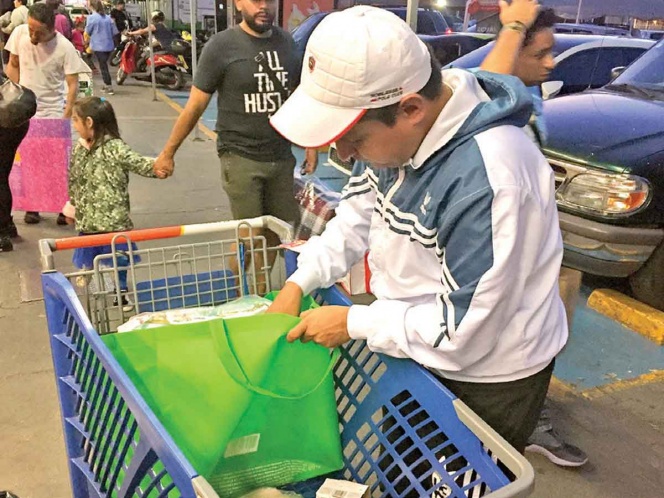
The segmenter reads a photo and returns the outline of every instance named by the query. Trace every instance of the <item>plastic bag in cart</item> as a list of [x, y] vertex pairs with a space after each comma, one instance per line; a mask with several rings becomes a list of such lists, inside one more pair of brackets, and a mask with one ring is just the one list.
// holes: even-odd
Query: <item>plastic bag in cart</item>
[[251, 317], [211, 321], [136, 331], [130, 334], [109, 334], [102, 338], [195, 469], [210, 483], [220, 496], [235, 497], [260, 487], [274, 487], [311, 478], [340, 469], [343, 465], [333, 382], [331, 370], [336, 357], [331, 357], [328, 350], [312, 343], [288, 343], [284, 336], [300, 319], [285, 315], [260, 315]]
[[118, 332], [127, 332], [165, 326], [205, 321], [220, 318], [233, 318], [251, 316], [265, 312], [271, 303], [269, 299], [254, 295], [250, 295], [216, 306], [185, 308], [141, 313], [132, 317], [125, 323], [118, 328]]
[[341, 197], [339, 193], [333, 191], [326, 187], [320, 180], [313, 178], [305, 178], [296, 171], [294, 179], [294, 194], [299, 206], [301, 217], [300, 223], [295, 234], [295, 240], [307, 240], [312, 236], [321, 234], [324, 230], [326, 225], [334, 216]]

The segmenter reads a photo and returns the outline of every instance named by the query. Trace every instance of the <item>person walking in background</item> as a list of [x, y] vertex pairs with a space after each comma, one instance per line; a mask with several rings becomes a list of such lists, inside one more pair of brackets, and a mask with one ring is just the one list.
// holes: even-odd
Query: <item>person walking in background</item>
[[[214, 35], [204, 47], [188, 101], [155, 165], [157, 175], [169, 176], [173, 171], [175, 153], [201, 117], [214, 93], [218, 92], [217, 143], [223, 187], [229, 198], [233, 217], [239, 219], [270, 215], [291, 223], [299, 223], [299, 209], [294, 197], [293, 178], [295, 162], [290, 143], [270, 126], [269, 119], [285, 101], [299, 79], [298, 63], [292, 36], [274, 24], [277, 4], [276, 0], [238, 0], [236, 4], [242, 15], [242, 22], [237, 26]], [[308, 172], [314, 172], [316, 151], [308, 151]], [[266, 235], [268, 246], [279, 244], [276, 235], [268, 232], [260, 235]], [[255, 267], [262, 266], [259, 260]]]
[[[142, 156], [132, 150], [121, 138], [115, 113], [109, 101], [104, 98], [90, 97], [77, 101], [73, 108], [72, 123], [80, 138], [73, 151], [69, 171], [69, 190], [70, 202], [75, 210], [75, 226], [80, 235], [127, 231], [134, 229], [130, 215], [129, 172], [148, 177], [156, 178], [153, 171], [154, 159]], [[104, 254], [111, 254], [111, 245], [76, 249], [73, 256], [73, 262], [78, 269], [92, 270], [95, 257]], [[120, 292], [127, 293], [127, 270], [119, 271]], [[133, 307], [125, 294], [122, 294], [122, 306], [129, 312]], [[116, 251], [128, 252], [128, 243], [116, 243]], [[118, 263], [122, 268], [129, 265], [127, 256], [120, 256]], [[138, 256], [134, 256], [134, 263], [139, 261]]]
[[28, 9], [25, 4], [27, 0], [14, 0], [14, 10], [11, 10], [10, 23], [2, 28], [3, 33], [8, 36], [12, 33], [15, 28], [23, 24], [27, 23], [28, 17]]
[[[11, 23], [11, 13], [14, 9], [14, 4], [13, 0], [0, 0], [0, 18], [7, 18]], [[0, 46], [1, 64], [3, 68], [8, 64], [9, 60], [9, 53], [4, 46], [9, 37], [4, 33], [0, 33]]]
[[[13, 221], [11, 214], [13, 199], [9, 181], [9, 177], [14, 163], [17, 150], [19, 146], [27, 134], [29, 127], [29, 121], [27, 121], [18, 127], [6, 128], [0, 127], [0, 252], [8, 252], [13, 250], [13, 244], [11, 239], [18, 237], [18, 233], [17, 228]], [[0, 85], [4, 82], [0, 76]]]
[[[28, 88], [34, 92], [37, 100], [37, 109], [36, 118], [70, 118], [78, 90], [78, 74], [87, 70], [72, 43], [55, 30], [55, 11], [45, 3], [37, 3], [29, 8], [28, 23], [15, 28], [7, 44], [10, 55], [10, 60], [6, 70], [7, 75], [11, 80]], [[24, 221], [29, 224], [39, 223], [41, 219], [37, 211], [27, 211]], [[67, 224], [64, 216], [60, 214], [57, 221], [61, 226]], [[65, 83], [68, 90], [65, 98]]]
[[111, 54], [115, 46], [114, 42], [114, 38], [118, 33], [117, 27], [111, 18], [105, 12], [105, 8], [101, 0], [91, 0], [90, 5], [94, 13], [87, 20], [85, 31], [90, 36], [90, 46], [98, 62], [104, 85], [103, 90], [110, 95], [114, 94], [108, 62]]
[[120, 44], [121, 40], [121, 33], [128, 30], [132, 29], [132, 23], [130, 18], [126, 13], [125, 8], [125, 4], [124, 0], [118, 0], [115, 5], [115, 7], [111, 10], [110, 15], [114, 22], [115, 22], [118, 33], [114, 38], [114, 43], [116, 47]]
[[46, 0], [46, 4], [52, 8], [54, 12], [55, 18], [55, 30], [64, 36], [67, 40], [71, 40], [72, 28], [71, 20], [68, 15], [61, 12], [62, 2], [61, 0]]

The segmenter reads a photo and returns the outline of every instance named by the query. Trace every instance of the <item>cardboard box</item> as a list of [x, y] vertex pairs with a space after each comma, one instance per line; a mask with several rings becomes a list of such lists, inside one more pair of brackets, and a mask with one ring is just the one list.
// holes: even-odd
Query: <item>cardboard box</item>
[[347, 481], [331, 479], [326, 479], [323, 485], [316, 493], [316, 498], [370, 498], [370, 490], [368, 486]]
[[371, 285], [370, 287], [371, 273], [368, 263], [368, 252], [361, 261], [354, 265], [346, 276], [339, 280], [339, 283], [348, 295], [353, 295], [364, 294], [371, 293]]

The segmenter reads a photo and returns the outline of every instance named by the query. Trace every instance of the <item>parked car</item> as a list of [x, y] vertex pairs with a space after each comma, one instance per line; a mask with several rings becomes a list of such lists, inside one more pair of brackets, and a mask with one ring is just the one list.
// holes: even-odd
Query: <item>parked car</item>
[[432, 47], [434, 55], [443, 67], [444, 66], [456, 60], [460, 57], [470, 53], [489, 43], [495, 38], [495, 34], [471, 33], [454, 33], [449, 35], [439, 35], [435, 36], [425, 35], [420, 35], [421, 39]]
[[82, 17], [86, 19], [91, 13], [85, 6], [81, 5], [66, 5], [65, 8], [71, 20], [74, 21], [78, 18]]
[[[496, 35], [463, 33], [452, 33], [439, 10], [419, 9], [418, 22], [418, 34], [422, 40], [431, 45], [435, 55], [442, 65], [447, 64], [462, 55], [467, 54], [491, 41]], [[312, 32], [318, 25], [330, 12], [320, 12], [310, 16], [294, 29], [291, 33], [295, 41], [298, 59], [302, 60], [308, 40]], [[407, 9], [387, 7], [385, 9], [398, 15], [405, 20]]]
[[[430, 35], [451, 34], [452, 30], [441, 13], [436, 10], [418, 8], [417, 34], [423, 34]], [[291, 33], [303, 58], [306, 44], [311, 34], [315, 28], [330, 12], [318, 12], [308, 17], [294, 29]], [[385, 7], [385, 9], [399, 16], [405, 21], [406, 19], [406, 7]]]
[[656, 41], [664, 38], [664, 30], [652, 30], [643, 29], [639, 30], [635, 30], [634, 35], [635, 36]]
[[630, 33], [628, 29], [590, 24], [560, 23], [556, 23], [553, 30], [557, 33], [579, 34], [594, 35], [603, 35], [626, 36], [630, 36]]
[[565, 250], [564, 263], [587, 273], [611, 277], [628, 277], [634, 297], [664, 311], [664, 39], [625, 69], [617, 78], [603, 88], [545, 101], [544, 110], [548, 138], [544, 151], [556, 175], [557, 195]]
[[[557, 66], [550, 75], [550, 81], [546, 86], [550, 88], [559, 87], [558, 95], [563, 95], [581, 92], [587, 89], [602, 87], [611, 81], [613, 68], [627, 66], [655, 43], [655, 41], [633, 38], [606, 36], [554, 34], [555, 42], [553, 50]], [[469, 68], [479, 67], [486, 56], [492, 50], [493, 42], [453, 61], [448, 67]], [[562, 82], [562, 86], [553, 82]]]

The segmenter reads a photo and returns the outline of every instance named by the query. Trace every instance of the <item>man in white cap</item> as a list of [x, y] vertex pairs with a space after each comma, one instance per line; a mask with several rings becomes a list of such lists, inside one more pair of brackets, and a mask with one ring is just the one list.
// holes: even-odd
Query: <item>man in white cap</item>
[[305, 55], [300, 86], [270, 121], [288, 140], [307, 148], [335, 142], [342, 160], [351, 157], [371, 164], [362, 174], [351, 178], [336, 214], [321, 237], [311, 239], [302, 249], [298, 269], [285, 285], [270, 311], [298, 314], [301, 295], [331, 285], [370, 249], [371, 286], [378, 300], [369, 306], [324, 307], [303, 314], [301, 323], [290, 332], [289, 340], [313, 341], [332, 348], [353, 339], [365, 339], [372, 350], [397, 357], [409, 357], [426, 367], [518, 450], [522, 452], [540, 414], [556, 356], [567, 340], [565, 310], [558, 291], [558, 275], [563, 251], [556, 207], [553, 174], [544, 157], [522, 130], [532, 111], [532, 101], [524, 85], [511, 76], [451, 70], [442, 72], [427, 48], [400, 18], [378, 8], [360, 6], [327, 16], [311, 35]]

